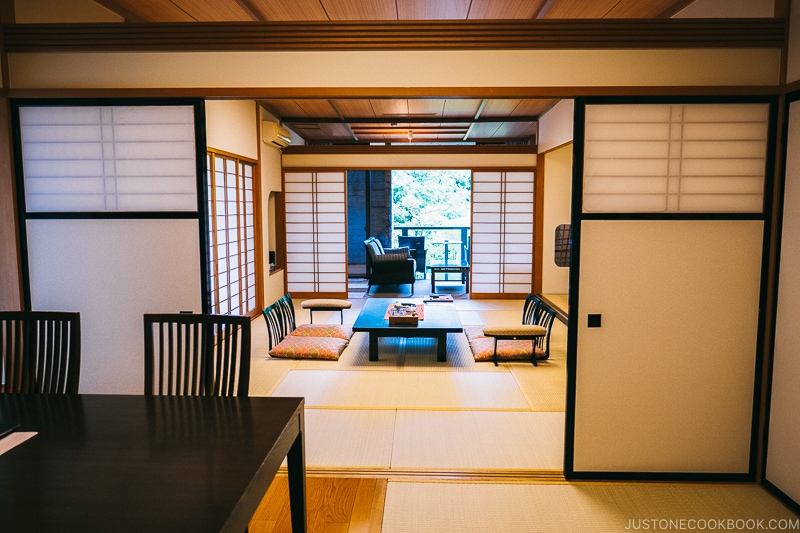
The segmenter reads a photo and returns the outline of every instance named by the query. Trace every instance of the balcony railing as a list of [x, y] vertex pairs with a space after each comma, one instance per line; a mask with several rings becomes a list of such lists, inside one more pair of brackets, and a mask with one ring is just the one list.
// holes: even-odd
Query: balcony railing
[[445, 252], [444, 241], [448, 241], [449, 261], [469, 260], [470, 226], [399, 226], [395, 225], [392, 232], [392, 246], [397, 246], [397, 236], [424, 236], [428, 262], [443, 262], [445, 258]]

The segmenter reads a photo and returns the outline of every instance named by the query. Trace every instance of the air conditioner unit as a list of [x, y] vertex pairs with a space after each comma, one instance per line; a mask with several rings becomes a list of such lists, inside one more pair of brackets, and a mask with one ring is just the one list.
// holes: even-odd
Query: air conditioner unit
[[262, 124], [262, 141], [267, 144], [271, 144], [280, 148], [288, 146], [291, 144], [290, 132], [276, 123], [267, 121], [263, 121]]

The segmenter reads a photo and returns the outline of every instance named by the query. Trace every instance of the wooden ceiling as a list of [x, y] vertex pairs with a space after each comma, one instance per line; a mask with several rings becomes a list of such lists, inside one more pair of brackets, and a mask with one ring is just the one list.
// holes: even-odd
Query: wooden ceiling
[[[379, 96], [362, 98], [324, 99], [287, 98], [260, 100], [260, 104], [309, 144], [323, 145], [412, 143], [416, 144], [431, 143], [524, 144], [536, 144], [538, 118], [557, 102], [551, 99], [504, 99], [454, 94], [452, 98], [387, 98]], [[444, 21], [515, 21], [545, 19], [647, 19], [668, 18], [690, 4], [692, 0], [94, 0], [131, 23], [222, 22], [255, 22]]]

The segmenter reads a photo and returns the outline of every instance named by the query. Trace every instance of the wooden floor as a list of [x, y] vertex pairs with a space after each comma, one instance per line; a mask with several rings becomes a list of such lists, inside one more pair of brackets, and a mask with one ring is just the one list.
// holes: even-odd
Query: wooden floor
[[[307, 520], [309, 533], [380, 533], [387, 483], [386, 478], [340, 478], [307, 476]], [[276, 533], [291, 532], [288, 493], [288, 478], [284, 475], [278, 475], [272, 483], [249, 525], [248, 533]]]

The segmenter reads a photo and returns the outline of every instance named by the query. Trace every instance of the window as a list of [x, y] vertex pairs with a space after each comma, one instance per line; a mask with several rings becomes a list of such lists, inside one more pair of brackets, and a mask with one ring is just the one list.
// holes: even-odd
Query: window
[[257, 262], [255, 225], [258, 218], [255, 185], [255, 162], [226, 154], [208, 151], [209, 250], [209, 273], [211, 284], [211, 312], [215, 314], [250, 315], [259, 312]]

